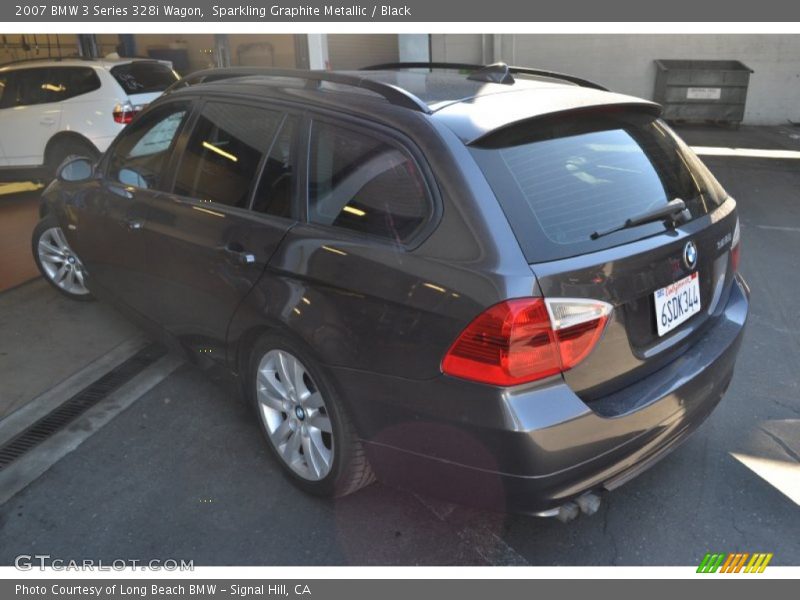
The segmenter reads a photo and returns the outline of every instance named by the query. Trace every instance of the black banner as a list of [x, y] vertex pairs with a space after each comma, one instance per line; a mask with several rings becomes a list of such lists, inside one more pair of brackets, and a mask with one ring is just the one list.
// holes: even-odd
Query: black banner
[[784, 0], [763, 0], [759, 2], [733, 2], [722, 0], [671, 0], [667, 2], [643, 2], [639, 0], [574, 0], [570, 2], [522, 2], [518, 0], [459, 0], [432, 2], [428, 0], [403, 0], [321, 2], [317, 0], [266, 2], [223, 0], [182, 0], [158, 2], [130, 0], [96, 0], [84, 1], [58, 0], [46, 3], [26, 0], [0, 4], [0, 20], [7, 22], [215, 22], [222, 23], [245, 22], [455, 22], [672, 22], [676, 21], [709, 22], [790, 22], [800, 20], [798, 4]]
[[384, 580], [379, 579], [365, 580], [330, 579], [324, 580], [221, 580], [195, 579], [111, 580], [45, 579], [18, 581], [8, 580], [0, 581], [0, 596], [5, 600], [162, 600], [184, 598], [196, 600], [214, 600], [227, 599], [250, 600], [270, 598], [296, 600], [338, 600], [369, 599], [392, 600], [457, 598], [461, 600], [484, 600], [488, 598], [534, 598], [548, 595], [555, 598], [600, 597], [612, 592], [626, 598], [645, 597], [649, 600], [668, 600], [705, 593], [734, 600], [757, 593], [770, 597], [794, 597], [797, 583], [790, 580], [766, 579], [755, 574], [724, 577], [717, 575], [698, 575], [696, 580], [572, 580], [562, 581], [549, 579], [475, 580], [410, 580], [406, 579]]

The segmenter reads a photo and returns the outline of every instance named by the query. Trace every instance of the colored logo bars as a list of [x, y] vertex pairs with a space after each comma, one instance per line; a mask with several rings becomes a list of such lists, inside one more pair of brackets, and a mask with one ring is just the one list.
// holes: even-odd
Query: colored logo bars
[[722, 553], [707, 553], [704, 557], [697, 569], [696, 573], [737, 573], [741, 572], [746, 573], [763, 573], [773, 556], [773, 553], [730, 553], [726, 554]]

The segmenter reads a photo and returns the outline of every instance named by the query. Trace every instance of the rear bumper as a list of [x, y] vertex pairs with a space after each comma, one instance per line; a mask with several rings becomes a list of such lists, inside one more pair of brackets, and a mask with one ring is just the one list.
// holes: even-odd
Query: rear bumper
[[589, 490], [615, 489], [665, 456], [702, 423], [718, 403], [730, 383], [749, 308], [749, 292], [744, 281], [737, 277], [725, 308], [713, 328], [677, 360], [652, 375], [612, 395], [587, 405], [558, 376], [534, 386], [499, 389], [444, 377], [422, 382], [335, 369], [335, 376], [342, 387], [376, 475], [382, 481], [463, 504], [519, 512], [538, 512], [553, 508]]

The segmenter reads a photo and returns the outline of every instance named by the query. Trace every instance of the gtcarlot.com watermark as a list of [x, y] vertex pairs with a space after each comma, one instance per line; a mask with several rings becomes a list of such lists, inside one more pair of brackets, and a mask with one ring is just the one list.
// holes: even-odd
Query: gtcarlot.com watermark
[[44, 554], [27, 555], [23, 554], [16, 557], [14, 563], [15, 568], [22, 571], [41, 570], [68, 571], [123, 571], [132, 569], [145, 571], [149, 570], [158, 571], [194, 571], [193, 560], [175, 559], [153, 559], [144, 561], [136, 559], [115, 559], [108, 561], [91, 559], [69, 560], [54, 558], [50, 555]]

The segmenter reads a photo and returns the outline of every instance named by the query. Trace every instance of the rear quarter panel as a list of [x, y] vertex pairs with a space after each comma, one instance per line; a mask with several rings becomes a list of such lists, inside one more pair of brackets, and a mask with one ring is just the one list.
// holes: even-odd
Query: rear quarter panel
[[229, 344], [243, 352], [248, 350], [239, 346], [261, 328], [278, 329], [301, 338], [324, 364], [413, 379], [429, 379], [440, 375], [441, 358], [463, 328], [485, 308], [509, 297], [530, 296], [537, 291], [534, 277], [491, 190], [461, 141], [448, 130], [425, 118], [424, 122], [394, 124], [413, 137], [414, 155], [430, 167], [431, 183], [437, 187], [440, 208], [435, 230], [420, 245], [412, 249], [351, 234], [340, 229], [300, 223], [290, 230], [265, 273], [235, 315], [229, 330]]

